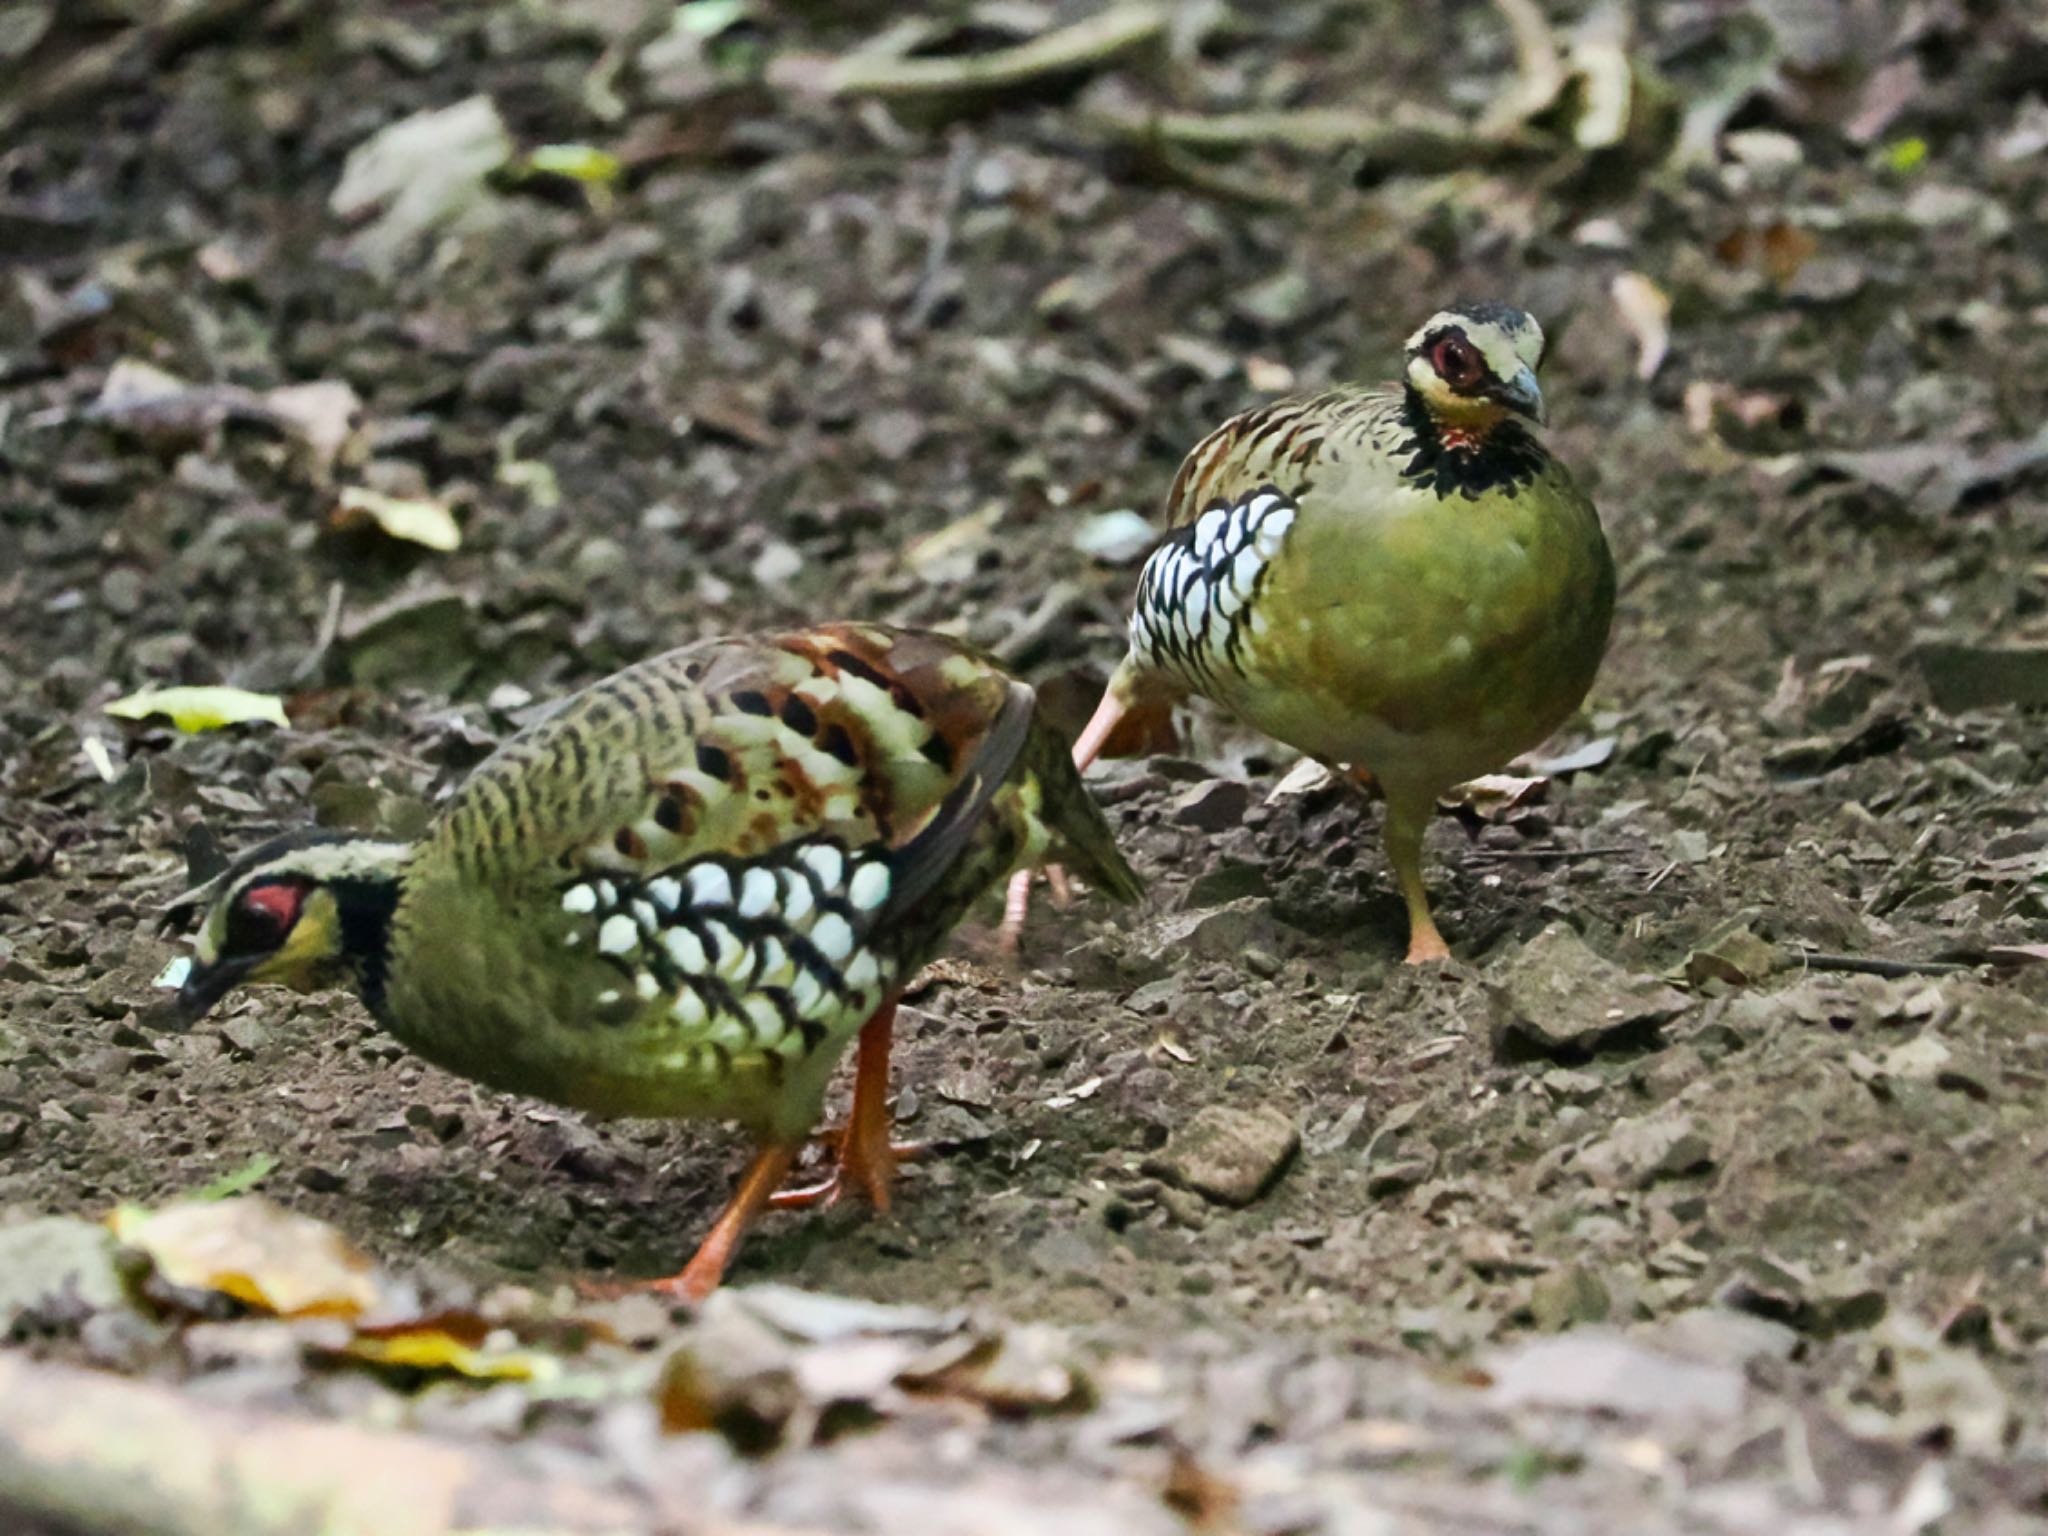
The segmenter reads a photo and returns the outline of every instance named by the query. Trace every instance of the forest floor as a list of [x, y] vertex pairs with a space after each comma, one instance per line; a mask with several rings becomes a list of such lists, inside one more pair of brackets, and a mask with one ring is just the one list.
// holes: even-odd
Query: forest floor
[[[18, 1532], [364, 1529], [1379, 1533], [2025, 1531], [2048, 1521], [2048, 570], [2047, 26], [2026, 5], [1651, 5], [1512, 32], [1522, 6], [1112, 7], [1039, 0], [961, 8], [600, 0], [558, 4], [0, 4], [0, 1523]], [[181, 948], [160, 918], [197, 858], [309, 820], [402, 833], [541, 702], [652, 651], [718, 631], [851, 616], [949, 628], [999, 653], [1074, 727], [1117, 656], [1143, 535], [1182, 452], [1231, 411], [1293, 389], [1391, 373], [1405, 334], [1457, 297], [1506, 298], [1544, 322], [1553, 443], [1598, 500], [1622, 575], [1616, 637], [1594, 694], [1513, 796], [1473, 797], [1433, 829], [1429, 877], [1454, 961], [1412, 970], [1371, 804], [1290, 778], [1291, 754], [1197, 714], [1179, 755], [1105, 765], [1097, 784], [1151, 895], [1137, 913], [1040, 904], [1021, 965], [993, 960], [985, 912], [905, 1007], [896, 1064], [901, 1118], [941, 1154], [908, 1170], [893, 1214], [771, 1215], [701, 1316], [581, 1299], [577, 1277], [663, 1274], [691, 1250], [746, 1154], [721, 1127], [600, 1123], [472, 1087], [407, 1056], [346, 997], [248, 993], [190, 1034], [167, 1029], [152, 981]], [[225, 683], [282, 697], [290, 722], [189, 734], [104, 713], [116, 696], [161, 683]], [[251, 1244], [241, 1307], [176, 1278], [191, 1252], [142, 1213], [226, 1180], [194, 1243]], [[1008, 74], [961, 61], [1041, 37]]]

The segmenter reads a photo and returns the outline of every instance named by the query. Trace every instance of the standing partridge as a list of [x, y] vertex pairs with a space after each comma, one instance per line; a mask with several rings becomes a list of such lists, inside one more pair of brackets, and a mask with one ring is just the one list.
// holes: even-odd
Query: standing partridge
[[[1438, 795], [1540, 743], [1576, 709], [1590, 688], [1607, 641], [1615, 594], [1614, 566], [1594, 507], [1538, 435], [1544, 408], [1536, 376], [1545, 338], [1530, 315], [1497, 303], [1463, 304], [1435, 314], [1407, 341], [1404, 380], [1378, 389], [1344, 387], [1279, 402], [1232, 418], [1200, 442], [1182, 464], [1167, 497], [1168, 534], [1142, 568], [1126, 654], [1074, 753], [1083, 768], [1116, 739], [1146, 734], [1179, 699], [1198, 694], [1281, 742], [1377, 782], [1386, 797], [1385, 844], [1408, 909], [1410, 963], [1447, 957], [1421, 877], [1423, 838]], [[1012, 926], [1021, 915], [1029, 873], [1011, 887]]]
[[1129, 900], [1140, 888], [1056, 736], [1036, 718], [1034, 693], [983, 656], [939, 635], [852, 624], [708, 641], [659, 656], [596, 683], [502, 748], [461, 787], [414, 844], [310, 832], [290, 834], [247, 853], [213, 885], [180, 1003], [195, 1020], [242, 982], [352, 986], [391, 1034], [430, 1060], [482, 1084], [608, 1115], [727, 1118], [750, 1130], [760, 1150], [690, 1265], [656, 1288], [693, 1301], [716, 1287], [750, 1221], [772, 1201], [819, 1116], [828, 1076], [851, 1038], [861, 1037], [853, 1107], [826, 1195], [850, 1183], [885, 1207], [895, 1160], [886, 1095], [891, 1025], [897, 994], [979, 896], [1008, 872], [1054, 856], [1075, 862], [1108, 894]]

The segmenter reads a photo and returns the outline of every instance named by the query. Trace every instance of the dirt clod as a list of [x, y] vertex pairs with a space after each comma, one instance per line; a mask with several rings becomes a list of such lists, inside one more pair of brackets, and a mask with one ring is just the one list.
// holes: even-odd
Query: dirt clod
[[1509, 1060], [1543, 1056], [1577, 1062], [1605, 1049], [1638, 1047], [1691, 1005], [1689, 998], [1650, 975], [1632, 975], [1596, 954], [1566, 926], [1554, 923], [1523, 947], [1499, 982], [1491, 986], [1496, 1051]]
[[1190, 1122], [1174, 1131], [1162, 1151], [1145, 1161], [1143, 1170], [1225, 1206], [1248, 1206], [1275, 1183], [1297, 1151], [1301, 1140], [1293, 1119], [1276, 1109], [1209, 1105], [1198, 1111]]

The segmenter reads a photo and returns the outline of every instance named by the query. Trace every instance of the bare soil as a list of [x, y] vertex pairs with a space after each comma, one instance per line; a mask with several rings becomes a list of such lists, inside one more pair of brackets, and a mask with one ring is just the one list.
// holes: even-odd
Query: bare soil
[[[1480, 800], [1434, 829], [1430, 878], [1454, 962], [1410, 971], [1373, 805], [1334, 789], [1275, 795], [1290, 754], [1200, 717], [1180, 755], [1107, 766], [1099, 787], [1152, 894], [1138, 913], [1041, 907], [1021, 966], [992, 961], [987, 911], [904, 1012], [897, 1066], [905, 1128], [939, 1144], [882, 1221], [857, 1208], [766, 1220], [734, 1278], [1060, 1327], [1091, 1365], [1095, 1408], [950, 1421], [944, 1456], [916, 1415], [719, 1462], [723, 1513], [817, 1528], [1396, 1531], [1914, 1531], [2035, 1529], [2048, 1513], [2048, 1244], [2039, 1197], [2048, 1141], [2048, 717], [2048, 531], [2033, 439], [2044, 415], [2048, 32], [2024, 6], [1724, 8], [1645, 6], [1630, 44], [1646, 141], [1578, 151], [1560, 106], [1524, 158], [1449, 170], [1279, 145], [1213, 161], [1122, 139], [1104, 123], [1149, 109], [1485, 113], [1515, 82], [1510, 37], [1490, 7], [1247, 6], [1190, 41], [1042, 88], [906, 114], [816, 91], [823, 70], [905, 12], [764, 4], [664, 73], [645, 60], [669, 7], [277, 3], [213, 7], [0, 6], [13, 116], [0, 150], [0, 1212], [91, 1216], [184, 1193], [269, 1155], [268, 1196], [335, 1225], [391, 1270], [458, 1295], [673, 1269], [728, 1191], [745, 1149], [718, 1127], [592, 1123], [441, 1075], [375, 1032], [350, 998], [250, 994], [189, 1035], [164, 1028], [150, 983], [178, 948], [156, 914], [186, 883], [186, 852], [313, 820], [406, 832], [540, 701], [659, 648], [718, 631], [848, 615], [955, 629], [1007, 657], [1075, 725], [1116, 657], [1135, 564], [1076, 544], [1105, 512], [1154, 510], [1180, 455], [1209, 425], [1278, 389], [1388, 373], [1406, 331], [1451, 297], [1506, 297], [1545, 322], [1554, 445], [1594, 491], [1623, 573], [1616, 638], [1594, 695], [1552, 754], [1603, 742], [1516, 809]], [[498, 190], [381, 271], [328, 203], [349, 152], [391, 121], [488, 92], [516, 146], [598, 144], [626, 161], [611, 190], [556, 176]], [[1556, 1332], [1732, 1372], [1739, 1403], [1673, 1415], [1557, 1373], [1564, 1408], [1505, 1392], [1514, 1353]], [[209, 387], [345, 381], [361, 399], [358, 439], [331, 464], [274, 425], [190, 399], [153, 414], [94, 408], [124, 359]], [[550, 1437], [604, 1480], [713, 1464], [702, 1435], [627, 1454], [588, 1405], [496, 1418], [441, 1394], [400, 1417], [453, 1438]], [[1182, 1188], [1187, 1128], [1218, 1105], [1294, 1126], [1300, 1151], [1242, 1208]], [[30, 1314], [13, 1348], [233, 1401], [247, 1367]], [[226, 682], [285, 696], [293, 724], [189, 735], [103, 716], [114, 696], [158, 682]], [[337, 484], [442, 500], [464, 532], [449, 554], [330, 525]], [[1085, 11], [1030, 3], [929, 24], [942, 50], [997, 46]], [[1646, 383], [1614, 288], [1636, 273], [1670, 299], [1669, 354]], [[252, 1403], [348, 1419], [380, 1411], [313, 1376]], [[1603, 979], [1658, 1001], [1639, 1017], [1584, 1016]], [[1736, 105], [1687, 148], [1717, 89]], [[1978, 647], [2019, 655], [1992, 684]]]

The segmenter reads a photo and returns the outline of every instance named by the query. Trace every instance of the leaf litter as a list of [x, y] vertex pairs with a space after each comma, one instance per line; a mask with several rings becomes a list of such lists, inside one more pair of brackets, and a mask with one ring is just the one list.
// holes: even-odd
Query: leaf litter
[[[1568, 24], [1509, 3], [1394, 27], [1355, 7], [1175, 12], [1162, 32], [1082, 58], [1073, 29], [1135, 8], [1012, 6], [882, 19], [718, 5], [364, 15], [335, 33], [317, 77], [261, 4], [28, 16], [1, 311], [0, 475], [7, 476], [0, 816], [0, 1195], [36, 1253], [0, 1400], [190, 1428], [189, 1465], [225, 1468], [266, 1424], [309, 1436], [344, 1501], [394, 1479], [506, 1489], [494, 1523], [645, 1529], [677, 1514], [810, 1525], [1169, 1530], [1202, 1513], [1257, 1529], [1626, 1525], [1864, 1519], [2002, 1530], [2028, 1518], [2043, 1314], [2023, 1208], [2043, 1081], [2041, 733], [2029, 706], [2043, 590], [2031, 520], [2041, 359], [2013, 252], [2039, 243], [2035, 117], [1988, 61], [2038, 53], [2015, 8], [1971, 18], [2022, 42], [1990, 51], [1939, 8], [1833, 28], [1741, 7], [1709, 34], [1653, 7]], [[1139, 533], [1184, 446], [1254, 398], [1385, 368], [1416, 312], [1478, 284], [1544, 316], [1555, 437], [1600, 499], [1624, 569], [1621, 640], [1572, 734], [1432, 833], [1430, 877], [1459, 965], [1410, 974], [1366, 797], [1198, 716], [1173, 755], [1106, 767], [1100, 784], [1160, 903], [1127, 929], [1082, 905], [1000, 986], [934, 981], [904, 1035], [901, 1113], [952, 1152], [915, 1170], [891, 1224], [771, 1222], [739, 1274], [803, 1286], [714, 1335], [650, 1302], [584, 1303], [567, 1277], [669, 1268], [716, 1203], [724, 1144], [692, 1131], [537, 1116], [405, 1057], [332, 998], [273, 998], [174, 1038], [142, 1006], [166, 949], [146, 927], [198, 844], [232, 848], [304, 819], [411, 827], [470, 763], [565, 688], [688, 635], [846, 610], [945, 626], [1003, 648], [1083, 718], [1115, 652]], [[376, 1257], [377, 1306], [354, 1319], [265, 1315], [266, 1247], [159, 1306], [136, 1307], [92, 1213], [252, 1172], [270, 1198]], [[130, 730], [124, 753], [79, 730], [109, 677], [171, 687], [222, 676], [291, 706], [291, 732]], [[386, 536], [318, 537], [342, 485], [461, 511], [469, 537], [431, 559]], [[1709, 1434], [1616, 1395], [1677, 1359], [1744, 1395]], [[1218, 1108], [1235, 1114], [1234, 1206], [1158, 1176]], [[1559, 1330], [1531, 1374], [1575, 1404], [1490, 1402], [1476, 1374]], [[820, 93], [847, 58], [941, 82], [897, 97]], [[664, 1363], [688, 1346], [712, 1396], [660, 1397]], [[415, 1492], [367, 1528], [435, 1529]], [[432, 1439], [350, 1428], [401, 1414]], [[713, 1427], [661, 1437], [664, 1411]]]

